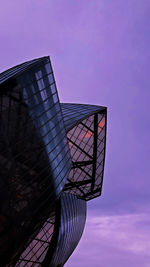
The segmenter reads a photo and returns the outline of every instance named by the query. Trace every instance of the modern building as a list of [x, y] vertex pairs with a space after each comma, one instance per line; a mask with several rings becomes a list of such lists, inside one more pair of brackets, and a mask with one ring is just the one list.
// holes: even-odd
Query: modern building
[[63, 266], [77, 245], [80, 239], [84, 228], [86, 217], [86, 202], [89, 200], [101, 195], [104, 171], [105, 152], [106, 144], [106, 133], [107, 111], [106, 107], [90, 105], [78, 104], [60, 103], [57, 91], [53, 72], [49, 57], [45, 57], [29, 61], [14, 67], [0, 74], [0, 257], [1, 267], [6, 266], [26, 266], [59, 267]]

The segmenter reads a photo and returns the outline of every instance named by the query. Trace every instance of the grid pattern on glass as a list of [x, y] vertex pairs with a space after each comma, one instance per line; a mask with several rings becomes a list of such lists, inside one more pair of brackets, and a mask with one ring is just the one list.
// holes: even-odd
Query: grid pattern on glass
[[29, 240], [34, 237], [41, 227], [42, 222], [48, 215], [58, 197], [65, 183], [71, 167], [71, 162], [67, 139], [65, 131], [53, 74], [51, 64], [46, 61], [29, 70], [24, 72], [10, 83], [4, 83], [3, 90], [0, 91], [0, 185], [0, 229], [2, 229], [2, 234], [0, 237], [0, 249], [1, 267], [10, 261], [17, 255]]
[[91, 105], [81, 104], [65, 103], [61, 103], [61, 107], [63, 115], [65, 126], [67, 131], [74, 127], [77, 123], [82, 120], [87, 116], [89, 116], [95, 112], [100, 111], [104, 109], [104, 107], [97, 106]]
[[32, 241], [26, 249], [22, 254], [17, 262], [16, 267], [25, 267], [23, 266], [30, 267], [39, 267], [43, 261], [45, 257], [47, 252], [53, 235], [54, 229], [55, 219], [55, 215], [52, 216], [46, 220], [46, 221], [40, 230], [40, 231], [38, 234]]
[[[0, 161], [0, 198], [1, 202], [0, 209], [0, 217], [1, 215], [0, 225], [2, 232], [0, 239], [0, 246], [1, 264], [14, 254], [23, 245], [23, 240], [22, 231], [25, 231], [28, 224], [31, 223], [31, 219], [33, 215], [33, 209], [35, 214], [36, 203], [41, 195], [45, 186], [44, 184], [40, 183], [40, 173], [43, 167], [44, 169], [43, 159], [46, 159], [42, 143], [38, 137], [37, 137], [35, 128], [25, 106], [21, 102], [19, 88], [15, 87], [11, 91], [4, 95], [1, 95], [0, 100]], [[36, 157], [38, 157], [39, 164], [37, 166], [37, 161]], [[48, 174], [47, 170], [44, 170], [45, 174]]]
[[[31, 116], [34, 124], [40, 137], [41, 137], [44, 144], [47, 155], [48, 160], [51, 168], [55, 190], [59, 193], [62, 189], [65, 183], [68, 174], [71, 167], [71, 161], [65, 129], [64, 125], [55, 82], [50, 62], [42, 66], [34, 68], [28, 72], [19, 79], [19, 82], [22, 83], [24, 100], [28, 107], [30, 116]], [[33, 79], [34, 75], [36, 78], [35, 82]], [[26, 83], [26, 81], [33, 81], [30, 83]]]
[[63, 266], [67, 260], [69, 258], [79, 242], [83, 232], [85, 224], [86, 216], [86, 202], [83, 200], [79, 199], [75, 196], [71, 194], [62, 193], [61, 196], [61, 220], [58, 238], [57, 245], [54, 253], [50, 263], [45, 266]]
[[101, 194], [102, 185], [104, 168], [105, 151], [106, 131], [106, 109], [102, 111], [94, 114], [85, 119], [78, 124], [69, 131], [68, 131], [67, 135], [70, 148], [73, 165], [66, 184], [64, 190], [65, 191], [70, 192], [86, 200], [92, 199], [92, 198], [96, 197]]
[[[58, 266], [63, 265], [71, 254], [79, 241], [84, 227], [86, 214], [86, 205], [85, 201], [98, 196], [101, 192], [104, 167], [106, 132], [106, 108], [97, 106], [77, 104], [60, 104], [59, 101], [54, 77], [49, 57], [45, 57], [24, 63], [0, 74], [0, 186], [0, 255], [1, 267], [6, 266], [14, 266], [17, 260], [17, 266], [52, 266], [53, 263]], [[56, 202], [61, 203], [61, 208], [59, 222], [59, 232], [54, 228], [58, 223], [50, 218], [47, 219]], [[42, 263], [47, 257], [49, 250], [51, 259], [50, 265], [42, 265]], [[53, 252], [50, 251], [52, 240], [58, 241]], [[66, 182], [65, 190], [73, 194], [63, 193], [60, 198], [60, 201], [57, 201]], [[66, 132], [68, 132], [68, 141], [67, 139]], [[78, 199], [76, 196], [85, 200]]]

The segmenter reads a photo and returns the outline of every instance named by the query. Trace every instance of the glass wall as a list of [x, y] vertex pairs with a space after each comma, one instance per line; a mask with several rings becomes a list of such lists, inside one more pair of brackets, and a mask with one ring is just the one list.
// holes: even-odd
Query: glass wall
[[70, 192], [86, 200], [88, 200], [100, 195], [101, 193], [103, 177], [104, 169], [105, 152], [106, 136], [106, 129], [107, 109], [103, 107], [92, 106], [88, 105], [74, 104], [61, 104], [63, 112], [64, 119], [67, 132], [68, 141], [70, 149], [72, 161], [72, 168], [65, 186], [64, 191]]
[[105, 151], [106, 143], [106, 131], [107, 109], [99, 106], [76, 104], [60, 104], [53, 72], [49, 57], [42, 58], [26, 62], [0, 74], [0, 234], [0, 266], [16, 266], [21, 267], [28, 266], [45, 267], [49, 266], [54, 267], [63, 266], [66, 261], [77, 245], [80, 239], [84, 228], [86, 217], [86, 201], [100, 195], [101, 193], [104, 170]]
[[1, 84], [0, 97], [0, 193], [0, 230], [2, 234], [0, 236], [0, 252], [1, 266], [5, 266], [6, 263], [13, 260], [21, 254], [25, 247], [37, 234], [53, 208], [63, 188], [71, 168], [71, 159], [64, 125], [55, 82], [53, 73], [49, 58], [45, 58], [41, 60], [36, 60], [29, 64], [24, 64], [0, 75], [0, 80], [5, 82]]

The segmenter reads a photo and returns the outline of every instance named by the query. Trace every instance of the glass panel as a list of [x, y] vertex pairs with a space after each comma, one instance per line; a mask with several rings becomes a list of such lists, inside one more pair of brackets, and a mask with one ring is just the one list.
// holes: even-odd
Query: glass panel
[[[105, 137], [106, 139], [105, 132], [105, 113], [96, 113], [90, 116], [78, 123], [76, 123], [77, 125], [70, 130], [69, 130], [67, 134], [69, 146], [73, 163], [73, 168], [70, 173], [67, 183], [64, 190], [75, 194], [84, 199], [94, 198], [98, 190], [100, 195], [102, 185], [102, 181], [104, 165], [104, 161]], [[71, 112], [69, 109], [68, 113], [71, 114]]]

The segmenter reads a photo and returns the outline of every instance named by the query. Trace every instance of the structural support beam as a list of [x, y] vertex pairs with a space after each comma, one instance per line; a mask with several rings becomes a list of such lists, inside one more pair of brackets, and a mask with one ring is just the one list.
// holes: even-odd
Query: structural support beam
[[79, 146], [75, 143], [69, 138], [68, 139], [69, 143], [70, 142], [75, 146], [86, 155], [90, 158], [93, 159], [91, 155], [90, 155]]
[[80, 181], [69, 183], [67, 183], [65, 187], [67, 190], [69, 187], [73, 188], [71, 187], [76, 187], [84, 185], [89, 184], [92, 182], [91, 179], [86, 180]]
[[93, 164], [93, 161], [91, 160], [87, 161], [83, 161], [73, 162], [73, 164], [72, 168], [75, 169], [73, 168], [78, 168], [83, 166], [87, 166]]
[[52, 237], [52, 240], [51, 240], [49, 248], [45, 257], [42, 263], [41, 262], [41, 267], [45, 267], [49, 266], [49, 262], [50, 263], [54, 253], [57, 246], [58, 239], [60, 226], [61, 224], [61, 200], [59, 199], [56, 206], [56, 212], [54, 228], [54, 233]]
[[94, 189], [95, 180], [96, 170], [97, 153], [97, 147], [98, 131], [98, 114], [95, 114], [94, 119], [94, 137], [93, 152], [93, 165], [92, 174], [92, 178], [91, 191], [95, 190]]
[[91, 192], [90, 192], [86, 194], [84, 194], [84, 197], [90, 197], [91, 195], [91, 198], [94, 198], [93, 196], [95, 195], [93, 194], [99, 193], [100, 193], [100, 189], [99, 188], [95, 190], [92, 192], [92, 195]]
[[[84, 195], [84, 191], [81, 189], [79, 185], [76, 185], [76, 187], [82, 194], [83, 195]], [[74, 181], [73, 183], [70, 179], [68, 179], [69, 183], [73, 185], [74, 185]], [[65, 187], [64, 190], [65, 191], [68, 189]]]
[[95, 132], [92, 130], [92, 129], [82, 122], [79, 123], [86, 128], [88, 130], [93, 133]]

